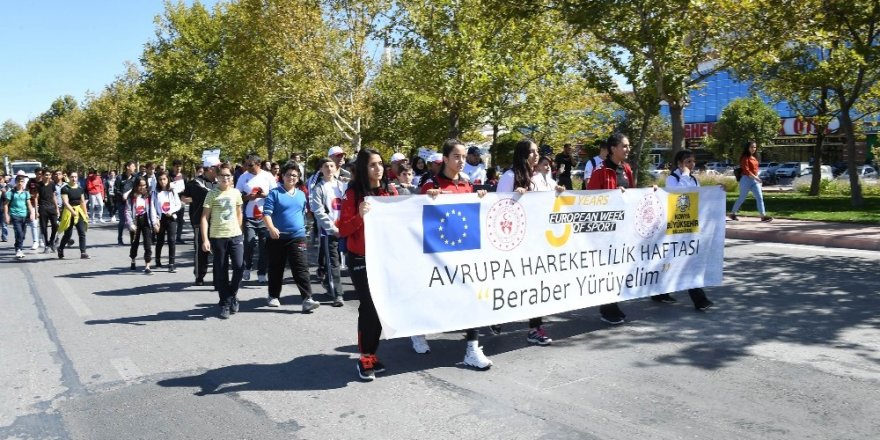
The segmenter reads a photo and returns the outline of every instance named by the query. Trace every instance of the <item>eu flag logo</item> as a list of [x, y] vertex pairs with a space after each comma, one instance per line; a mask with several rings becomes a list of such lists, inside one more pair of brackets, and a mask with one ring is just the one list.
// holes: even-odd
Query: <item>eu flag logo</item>
[[433, 253], [480, 249], [480, 203], [475, 203], [463, 204], [429, 205], [423, 206], [423, 245], [424, 253]]

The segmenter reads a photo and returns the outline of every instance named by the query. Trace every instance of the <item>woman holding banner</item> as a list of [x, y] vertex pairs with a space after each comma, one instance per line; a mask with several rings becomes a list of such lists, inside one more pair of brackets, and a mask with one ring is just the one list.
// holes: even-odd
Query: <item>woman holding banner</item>
[[[462, 142], [457, 139], [447, 139], [444, 143], [442, 149], [443, 163], [438, 173], [432, 176], [422, 184], [420, 192], [434, 198], [441, 194], [472, 193], [473, 189], [469, 181], [462, 173], [467, 154], [467, 150]], [[463, 363], [468, 366], [481, 370], [488, 370], [494, 363], [484, 355], [478, 343], [478, 329], [468, 329], [465, 334], [467, 343], [466, 352]], [[412, 336], [413, 349], [418, 353], [429, 353], [430, 349], [424, 335]], [[486, 190], [481, 190], [476, 193], [481, 197], [486, 194]]]
[[[628, 137], [620, 133], [615, 133], [610, 136], [606, 144], [609, 152], [601, 168], [594, 170], [587, 187], [588, 190], [613, 189], [621, 189], [632, 188], [634, 181], [632, 170], [626, 162], [630, 148], [630, 143]], [[616, 302], [600, 306], [601, 319], [605, 322], [614, 325], [624, 324], [625, 320], [625, 315]]]
[[[555, 189], [559, 193], [566, 189], [556, 184], [551, 177], [548, 181], [545, 175], [535, 171], [540, 161], [537, 143], [529, 139], [523, 139], [516, 144], [514, 148], [512, 168], [502, 175], [497, 187], [497, 192], [516, 192], [523, 194], [528, 191], [547, 191]], [[539, 345], [550, 345], [553, 341], [547, 335], [543, 325], [543, 317], [529, 319], [529, 331], [527, 335], [527, 342]], [[552, 167], [549, 162], [547, 167]]]
[[[666, 178], [666, 188], [687, 188], [700, 187], [699, 183], [692, 173], [695, 166], [695, 157], [693, 152], [685, 149], [677, 152], [674, 158], [677, 168]], [[713, 304], [707, 297], [702, 288], [688, 289], [688, 292], [696, 310], [702, 311], [710, 308]], [[668, 294], [652, 295], [652, 300], [660, 302], [675, 302], [675, 299]]]
[[363, 380], [370, 381], [375, 380], [375, 374], [384, 372], [385, 368], [376, 355], [382, 330], [378, 315], [371, 297], [366, 270], [365, 253], [364, 217], [370, 211], [370, 204], [363, 199], [367, 196], [396, 196], [397, 192], [384, 175], [383, 161], [379, 153], [372, 149], [362, 149], [356, 157], [354, 178], [350, 181], [343, 200], [338, 227], [340, 236], [347, 238], [346, 243], [348, 254], [347, 260], [351, 275], [352, 282], [359, 296], [360, 302], [358, 318], [358, 344], [360, 355], [357, 365], [358, 376]]

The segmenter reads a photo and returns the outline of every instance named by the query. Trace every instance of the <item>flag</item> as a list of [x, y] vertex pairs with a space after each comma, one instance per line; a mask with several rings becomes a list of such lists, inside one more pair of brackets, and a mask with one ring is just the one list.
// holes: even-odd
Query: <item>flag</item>
[[423, 253], [433, 253], [480, 249], [481, 245], [480, 238], [480, 203], [469, 203], [465, 204], [429, 205], [423, 206]]

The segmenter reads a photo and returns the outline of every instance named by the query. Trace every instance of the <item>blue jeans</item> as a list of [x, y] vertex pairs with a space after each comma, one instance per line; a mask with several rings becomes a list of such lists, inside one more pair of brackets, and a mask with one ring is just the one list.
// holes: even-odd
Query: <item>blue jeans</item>
[[761, 185], [759, 184], [749, 177], [743, 176], [739, 182], [739, 191], [740, 189], [739, 197], [735, 203], [731, 212], [736, 214], [745, 200], [749, 192], [752, 192], [756, 200], [757, 210], [762, 217], [766, 215]]
[[255, 247], [257, 252], [257, 271], [258, 275], [265, 275], [267, 271], [266, 243], [269, 236], [268, 231], [263, 221], [249, 218], [244, 218], [244, 262], [246, 270], [252, 270], [254, 254]]
[[8, 230], [4, 215], [0, 212], [0, 235], [2, 235], [2, 240], [5, 241], [8, 239]]
[[23, 243], [25, 238], [26, 232], [26, 226], [29, 220], [27, 217], [14, 216], [10, 216], [11, 223], [13, 227], [14, 235], [14, 247], [16, 251], [23, 250]]

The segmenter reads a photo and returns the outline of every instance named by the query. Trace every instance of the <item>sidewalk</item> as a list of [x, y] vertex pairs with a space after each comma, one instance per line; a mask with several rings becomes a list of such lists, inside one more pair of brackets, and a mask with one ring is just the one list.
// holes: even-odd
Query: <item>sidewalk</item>
[[727, 220], [726, 227], [726, 238], [741, 239], [770, 242], [823, 246], [841, 248], [880, 251], [880, 225], [832, 223], [783, 219], [775, 219], [771, 222], [767, 223], [760, 222], [759, 217], [748, 217], [740, 216], [738, 221]]

